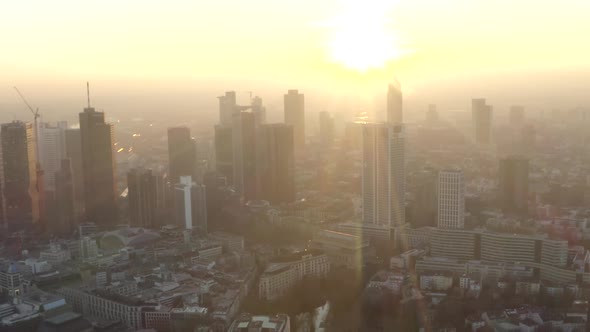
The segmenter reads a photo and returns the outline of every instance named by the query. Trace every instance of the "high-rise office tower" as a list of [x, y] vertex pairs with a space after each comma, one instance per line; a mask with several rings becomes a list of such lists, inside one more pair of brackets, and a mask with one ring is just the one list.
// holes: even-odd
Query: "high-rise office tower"
[[262, 124], [266, 123], [266, 109], [263, 105], [262, 99], [257, 96], [252, 99], [251, 107], [252, 111], [255, 115], [256, 125], [258, 126]]
[[74, 184], [74, 179], [70, 159], [62, 159], [61, 162], [60, 169], [55, 174], [55, 216], [55, 227], [50, 227], [54, 232], [58, 232], [64, 234], [72, 231], [75, 227], [75, 222], [76, 218], [75, 211]]
[[319, 127], [320, 143], [324, 148], [328, 148], [332, 145], [334, 138], [334, 119], [330, 113], [326, 111], [322, 111], [319, 115]]
[[426, 121], [430, 123], [434, 123], [438, 121], [439, 119], [437, 108], [438, 107], [434, 104], [430, 104], [429, 103], [428, 108], [426, 115]]
[[526, 215], [528, 212], [528, 187], [529, 165], [528, 159], [516, 156], [513, 156], [500, 160], [499, 171], [499, 201], [503, 211], [506, 213], [512, 213], [520, 215]]
[[7, 227], [6, 218], [6, 203], [4, 195], [5, 180], [4, 179], [4, 168], [2, 147], [1, 136], [0, 134], [0, 229], [4, 229]]
[[305, 136], [305, 117], [304, 98], [304, 94], [299, 93], [298, 90], [291, 89], [284, 96], [284, 122], [293, 126], [295, 143], [295, 151], [299, 152], [304, 149], [306, 137]]
[[235, 91], [227, 91], [224, 96], [218, 97], [219, 103], [219, 110], [220, 124], [223, 126], [232, 126], [232, 116], [237, 106], [236, 101], [236, 95]]
[[511, 106], [510, 110], [509, 119], [511, 125], [516, 126], [521, 126], [524, 124], [525, 118], [525, 111], [523, 106], [522, 106], [514, 105], [516, 106]]
[[39, 147], [39, 154], [41, 167], [45, 175], [45, 190], [53, 192], [55, 189], [55, 173], [61, 169], [61, 160], [66, 158], [66, 146], [65, 131], [67, 128], [67, 122], [63, 121], [57, 123], [56, 127], [46, 123], [39, 124], [38, 133], [39, 137], [38, 141]]
[[40, 218], [39, 196], [37, 178], [37, 159], [36, 142], [34, 129], [32, 123], [24, 123], [19, 121], [15, 121], [11, 123], [2, 124], [0, 128], [0, 140], [2, 147], [2, 154], [4, 181], [3, 191], [5, 203], [5, 207], [6, 223], [16, 225], [28, 222], [37, 223]]
[[445, 228], [460, 229], [464, 228], [464, 217], [465, 201], [463, 172], [460, 170], [443, 170], [439, 172], [438, 179], [438, 222], [437, 226], [440, 228]]
[[403, 122], [403, 104], [401, 87], [399, 85], [389, 84], [388, 88], [387, 97], [387, 123], [394, 125], [401, 125]]
[[256, 151], [256, 128], [255, 113], [247, 111], [240, 111], [233, 114], [232, 140], [233, 154], [233, 184], [242, 197], [246, 201], [256, 199], [257, 192]]
[[127, 173], [128, 191], [128, 200], [130, 224], [134, 227], [152, 228], [156, 226], [155, 220], [156, 216], [157, 194], [156, 177], [153, 175], [151, 170], [141, 169], [132, 169]]
[[472, 99], [472, 117], [474, 128], [474, 136], [476, 144], [482, 144], [486, 145], [491, 143], [492, 112], [492, 107], [486, 104], [486, 99]]
[[97, 112], [94, 108], [86, 107], [83, 112], [79, 113], [83, 176], [84, 201], [86, 221], [101, 224], [111, 224], [116, 223], [117, 217], [115, 163], [113, 147], [114, 137], [114, 129], [112, 125], [105, 122], [104, 112]]
[[293, 126], [286, 124], [267, 124], [260, 127], [258, 139], [257, 143], [258, 155], [257, 161], [259, 186], [259, 198], [268, 201], [273, 204], [289, 203], [295, 201], [294, 170], [294, 139]]
[[232, 183], [234, 170], [233, 167], [233, 147], [232, 126], [215, 125], [215, 136], [214, 140], [215, 148], [215, 165], [217, 172], [218, 172], [224, 175], [229, 183]]
[[384, 226], [397, 226], [405, 223], [405, 179], [404, 134], [401, 125], [396, 126], [385, 124], [363, 124], [362, 129], [362, 185], [363, 223], [376, 224]]
[[195, 141], [191, 138], [190, 129], [186, 127], [173, 127], [168, 129], [168, 141], [169, 163], [169, 171], [171, 183], [178, 183], [181, 176], [194, 176], [196, 165], [196, 148]]
[[438, 200], [437, 201], [438, 176], [438, 172], [431, 168], [426, 168], [416, 174], [414, 189], [414, 201], [412, 205], [411, 212], [412, 226], [416, 228], [424, 226], [436, 226], [437, 222]]
[[182, 176], [179, 183], [175, 187], [175, 200], [176, 220], [178, 225], [188, 230], [196, 229], [205, 235], [207, 232], [207, 213], [206, 190], [205, 186], [192, 182], [192, 178], [189, 176]]
[[80, 129], [65, 129], [65, 138], [66, 158], [70, 159], [73, 179], [74, 191], [74, 203], [75, 213], [77, 217], [81, 216], [84, 209], [84, 187], [83, 166]]

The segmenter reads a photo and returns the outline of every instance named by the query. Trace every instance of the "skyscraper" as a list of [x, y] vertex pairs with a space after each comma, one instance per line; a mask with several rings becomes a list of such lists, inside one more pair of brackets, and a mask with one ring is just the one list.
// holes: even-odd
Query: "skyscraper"
[[431, 168], [426, 168], [416, 174], [414, 189], [414, 200], [411, 211], [412, 227], [416, 228], [424, 226], [436, 226], [437, 222], [438, 200], [437, 201], [438, 183], [438, 172]]
[[460, 229], [464, 228], [464, 213], [465, 205], [463, 171], [459, 170], [443, 170], [439, 172], [438, 179], [438, 222], [437, 226], [440, 228], [445, 228]]
[[510, 111], [509, 120], [511, 125], [516, 126], [518, 127], [524, 125], [525, 115], [524, 107], [523, 106], [513, 105], [515, 106], [511, 106]]
[[61, 169], [61, 160], [66, 158], [65, 131], [67, 128], [67, 122], [59, 122], [55, 127], [47, 123], [41, 123], [38, 130], [39, 136], [39, 154], [41, 167], [45, 175], [45, 191], [55, 191], [55, 173]]
[[207, 213], [206, 190], [204, 185], [195, 184], [190, 176], [182, 176], [179, 183], [175, 187], [175, 200], [176, 220], [178, 225], [185, 228], [187, 230], [197, 229], [203, 234], [207, 234]]
[[526, 215], [528, 212], [528, 185], [529, 163], [528, 159], [516, 156], [513, 156], [500, 160], [499, 171], [499, 201], [503, 211], [506, 213], [512, 213], [520, 215]]
[[321, 111], [319, 115], [320, 143], [324, 148], [328, 148], [332, 145], [334, 138], [334, 119], [330, 113], [325, 111]]
[[169, 164], [170, 183], [178, 183], [181, 176], [194, 176], [196, 164], [196, 148], [195, 141], [191, 138], [190, 129], [186, 127], [173, 127], [168, 129], [168, 142]]
[[70, 232], [74, 229], [76, 217], [75, 213], [74, 182], [70, 159], [61, 159], [60, 168], [55, 174], [55, 212], [56, 210], [54, 224], [51, 228], [54, 232], [65, 233]]
[[402, 87], [391, 84], [388, 86], [387, 99], [387, 123], [394, 125], [401, 125], [403, 122], [403, 104], [401, 88]]
[[304, 95], [295, 90], [291, 89], [284, 96], [284, 122], [293, 126], [294, 133], [295, 151], [302, 151], [305, 145], [305, 118], [304, 99]]
[[70, 164], [72, 172], [74, 189], [74, 203], [75, 213], [77, 217], [81, 216], [84, 209], [84, 186], [83, 167], [80, 129], [65, 129], [65, 138], [66, 158], [70, 159]]
[[220, 124], [223, 126], [232, 126], [232, 115], [236, 108], [236, 95], [235, 91], [227, 91], [224, 96], [218, 97], [219, 103], [219, 112]]
[[430, 123], [434, 123], [438, 121], [439, 119], [437, 108], [438, 107], [434, 104], [429, 104], [426, 116], [426, 121]]
[[234, 112], [233, 119], [232, 135], [233, 157], [233, 184], [245, 201], [256, 199], [257, 192], [256, 151], [256, 128], [255, 113], [248, 111]]
[[472, 99], [472, 117], [474, 128], [474, 136], [476, 144], [481, 144], [486, 145], [491, 143], [492, 112], [492, 106], [486, 104], [486, 99]]
[[294, 139], [293, 126], [286, 124], [267, 124], [260, 127], [257, 145], [258, 153], [257, 161], [259, 186], [259, 198], [268, 201], [273, 204], [289, 203], [295, 200], [294, 171]]
[[30, 123], [24, 123], [19, 121], [15, 121], [11, 123], [2, 124], [0, 128], [0, 138], [2, 149], [2, 156], [4, 180], [3, 192], [5, 201], [5, 212], [7, 224], [17, 225], [27, 222], [37, 223], [40, 218], [39, 195], [37, 184], [37, 163], [36, 140], [33, 125]]
[[105, 122], [104, 113], [95, 111], [95, 108], [87, 107], [79, 115], [82, 159], [85, 214], [88, 222], [94, 222], [98, 224], [112, 224], [116, 222], [117, 214], [116, 195], [115, 163], [113, 147], [114, 135], [113, 126]]
[[252, 111], [255, 115], [256, 125], [258, 126], [262, 124], [266, 123], [266, 107], [263, 106], [262, 98], [261, 98], [257, 96], [252, 99], [251, 107]]
[[405, 176], [404, 137], [402, 126], [393, 126], [389, 124], [364, 124], [362, 128], [362, 185], [363, 223], [376, 224], [384, 226], [397, 226], [405, 223]]
[[217, 171], [225, 176], [229, 184], [233, 182], [233, 147], [232, 126], [215, 125], [215, 136], [214, 140], [215, 148], [215, 166]]
[[153, 175], [151, 170], [141, 169], [132, 169], [127, 173], [128, 191], [128, 200], [130, 224], [135, 227], [152, 228], [156, 226], [155, 220], [156, 216], [157, 198], [157, 189], [156, 176]]

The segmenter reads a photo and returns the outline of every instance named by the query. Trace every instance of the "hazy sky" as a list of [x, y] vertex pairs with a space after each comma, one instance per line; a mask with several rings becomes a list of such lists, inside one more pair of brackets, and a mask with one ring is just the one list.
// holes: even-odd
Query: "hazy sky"
[[[590, 30], [590, 0], [389, 0], [385, 1], [309, 0], [194, 0], [190, 1], [106, 0], [21, 0], [0, 2], [0, 99], [9, 104], [15, 101], [12, 86], [17, 85], [29, 95], [42, 96], [58, 86], [81, 88], [72, 93], [81, 94], [76, 101], [84, 99], [82, 82], [89, 80], [105, 85], [146, 84], [162, 91], [182, 82], [213, 82], [229, 89], [247, 87], [249, 81], [272, 82], [280, 86], [301, 86], [347, 90], [373, 90], [375, 85], [398, 77], [409, 96], [425, 83], [502, 73], [537, 72], [575, 72], [590, 69], [590, 44], [586, 40]], [[154, 87], [155, 82], [169, 87]]]

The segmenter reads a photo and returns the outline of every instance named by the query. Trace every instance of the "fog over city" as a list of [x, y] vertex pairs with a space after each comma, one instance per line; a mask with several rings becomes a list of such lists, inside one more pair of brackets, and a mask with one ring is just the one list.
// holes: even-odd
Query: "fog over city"
[[584, 0], [284, 0], [25, 0], [0, 2], [0, 331], [169, 332], [419, 332], [590, 332], [590, 92], [590, 1]]

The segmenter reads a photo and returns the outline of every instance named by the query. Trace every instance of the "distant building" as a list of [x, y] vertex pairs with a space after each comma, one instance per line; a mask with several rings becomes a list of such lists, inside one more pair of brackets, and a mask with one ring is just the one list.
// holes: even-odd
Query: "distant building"
[[221, 126], [230, 126], [231, 128], [232, 122], [232, 117], [237, 105], [236, 102], [236, 95], [235, 91], [229, 91], [224, 93], [226, 95], [218, 97], [219, 103], [219, 117]]
[[402, 94], [401, 87], [393, 84], [388, 85], [387, 100], [387, 123], [394, 125], [399, 125], [403, 124], [403, 109]]
[[128, 200], [130, 224], [134, 227], [139, 227], [152, 228], [156, 226], [157, 190], [156, 176], [153, 175], [151, 170], [139, 169], [132, 169], [127, 173], [128, 193]]
[[233, 168], [233, 149], [232, 126], [215, 125], [215, 132], [214, 140], [215, 148], [215, 163], [216, 171], [224, 175], [229, 183], [232, 183], [234, 169]]
[[266, 124], [260, 126], [257, 145], [257, 172], [259, 193], [258, 198], [269, 201], [273, 205], [293, 202], [295, 199], [295, 164], [294, 141], [293, 126], [285, 124]]
[[335, 124], [334, 119], [330, 113], [326, 111], [319, 112], [319, 132], [320, 144], [325, 148], [330, 148], [334, 140], [335, 132]]
[[438, 121], [439, 119], [438, 111], [437, 110], [437, 106], [434, 104], [429, 104], [428, 107], [428, 109], [426, 113], [426, 121], [429, 123], [434, 123]]
[[83, 167], [82, 156], [81, 139], [80, 128], [75, 129], [65, 129], [65, 136], [66, 158], [70, 158], [73, 179], [74, 191], [74, 205], [76, 217], [80, 217], [82, 214], [84, 206], [84, 191], [83, 186], [84, 182], [83, 175]]
[[263, 106], [262, 98], [258, 96], [257, 96], [252, 99], [251, 106], [252, 112], [254, 113], [256, 125], [259, 126], [265, 123], [266, 123], [266, 107]]
[[196, 158], [196, 147], [195, 142], [192, 138], [188, 127], [173, 127], [168, 129], [168, 142], [169, 164], [170, 183], [178, 183], [181, 176], [195, 176]]
[[14, 263], [11, 263], [6, 270], [0, 272], [0, 293], [4, 293], [11, 297], [18, 297], [22, 295], [24, 291], [23, 286], [23, 279], [21, 273], [19, 273]]
[[259, 298], [269, 300], [274, 300], [284, 295], [297, 283], [307, 276], [318, 277], [325, 277], [330, 269], [330, 263], [328, 257], [320, 251], [308, 251], [281, 258], [275, 262], [270, 263], [260, 277], [259, 284]]
[[331, 267], [344, 266], [348, 268], [354, 269], [358, 268], [367, 262], [370, 257], [374, 252], [369, 246], [369, 241], [361, 239], [362, 237], [350, 234], [328, 230], [320, 230], [314, 237], [310, 244], [310, 248], [320, 250], [326, 253], [330, 261]]
[[251, 332], [290, 332], [290, 319], [288, 315], [284, 314], [279, 314], [275, 316], [254, 315], [246, 314], [241, 314], [231, 325], [227, 331], [228, 332], [240, 332], [244, 331]]
[[55, 207], [55, 231], [62, 232], [71, 232], [75, 227], [76, 222], [75, 205], [74, 178], [70, 159], [62, 159], [61, 162], [60, 169], [55, 174], [55, 193], [54, 197]]
[[113, 148], [114, 138], [114, 130], [112, 125], [105, 122], [105, 116], [103, 112], [98, 112], [89, 106], [83, 112], [79, 113], [81, 144], [83, 175], [83, 181], [86, 221], [93, 222], [103, 225], [116, 223], [117, 213], [116, 197], [118, 197], [116, 192], [115, 161]]
[[207, 217], [206, 194], [206, 189], [204, 185], [197, 184], [193, 182], [191, 176], [183, 176], [175, 187], [175, 207], [177, 224], [187, 230], [196, 229], [205, 234], [207, 233]]
[[256, 199], [258, 190], [257, 183], [257, 149], [256, 142], [257, 130], [255, 114], [249, 111], [240, 111], [233, 114], [232, 140], [233, 152], [233, 185], [245, 201]]
[[304, 148], [306, 140], [305, 133], [305, 116], [304, 95], [297, 90], [288, 90], [288, 93], [284, 95], [284, 122], [293, 126], [294, 134], [295, 151], [300, 152]]
[[438, 221], [437, 226], [440, 228], [464, 228], [464, 219], [465, 199], [464, 194], [465, 188], [463, 176], [463, 172], [459, 170], [444, 170], [439, 172], [438, 191]]
[[523, 106], [514, 105], [516, 106], [511, 106], [510, 109], [509, 120], [511, 125], [518, 127], [523, 125], [525, 120], [525, 111]]
[[376, 224], [389, 227], [405, 223], [405, 185], [404, 136], [401, 126], [392, 126], [388, 124], [364, 124], [362, 130], [362, 140], [363, 144], [362, 159], [362, 181], [363, 223]]
[[484, 145], [491, 144], [492, 114], [492, 106], [486, 104], [486, 99], [472, 99], [472, 117], [474, 128], [474, 133], [475, 143]]
[[41, 167], [45, 175], [45, 189], [48, 191], [55, 191], [55, 174], [61, 167], [61, 160], [66, 158], [66, 148], [65, 131], [67, 128], [67, 122], [63, 121], [54, 126], [47, 123], [41, 123], [39, 126], [39, 154]]
[[3, 194], [6, 208], [4, 212], [7, 220], [7, 224], [14, 226], [26, 223], [37, 223], [40, 219], [40, 193], [38, 189], [37, 173], [37, 155], [35, 134], [33, 124], [16, 121], [10, 123], [2, 124], [0, 128], [0, 140], [3, 166], [2, 166], [4, 179], [3, 186]]
[[417, 173], [415, 180], [414, 191], [414, 200], [411, 206], [411, 223], [413, 227], [432, 226], [436, 226], [437, 222], [438, 201], [437, 197], [438, 191], [438, 172], [433, 169], [427, 168]]
[[522, 215], [528, 215], [528, 204], [529, 162], [527, 158], [513, 156], [500, 160], [499, 171], [499, 188], [498, 197], [502, 210], [506, 213], [512, 213]]

